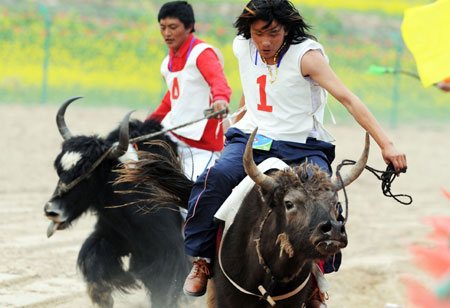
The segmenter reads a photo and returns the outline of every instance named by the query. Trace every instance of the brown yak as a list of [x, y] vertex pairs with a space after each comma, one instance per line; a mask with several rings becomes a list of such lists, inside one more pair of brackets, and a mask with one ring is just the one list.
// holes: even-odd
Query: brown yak
[[[347, 176], [342, 177], [343, 182], [329, 178], [328, 174], [319, 170], [317, 166], [305, 163], [300, 166], [272, 172], [269, 176], [260, 172], [253, 161], [251, 142], [248, 142], [244, 156], [244, 165], [246, 173], [257, 184], [244, 199], [233, 223], [226, 233], [215, 261], [213, 289], [215, 295], [210, 296], [210, 307], [221, 308], [236, 308], [269, 307], [276, 304], [276, 307], [302, 307], [311, 291], [311, 273], [317, 261], [324, 260], [336, 253], [347, 245], [347, 237], [343, 221], [338, 220], [337, 204], [338, 200], [336, 192], [356, 179], [364, 169], [367, 160], [369, 147], [369, 138], [366, 134], [366, 143], [364, 151], [360, 159]], [[253, 140], [257, 129], [248, 139]]]
[[[365, 148], [360, 159], [346, 176], [342, 176], [342, 182], [336, 178], [330, 179], [328, 174], [307, 162], [297, 167], [273, 171], [268, 175], [261, 173], [253, 161], [251, 146], [252, 142], [248, 142], [243, 160], [246, 173], [256, 184], [243, 200], [242, 205], [222, 241], [219, 252], [214, 263], [214, 276], [208, 287], [208, 306], [218, 308], [238, 308], [269, 307], [274, 304], [278, 307], [303, 307], [307, 298], [311, 293], [312, 270], [317, 271], [317, 262], [335, 254], [347, 245], [347, 237], [343, 221], [338, 219], [337, 200], [336, 192], [356, 179], [364, 169], [368, 157], [369, 147], [369, 137], [366, 133]], [[136, 168], [120, 170], [119, 182], [132, 182], [142, 187], [146, 183], [151, 187], [158, 182], [157, 178], [151, 176], [151, 169], [161, 164], [171, 164], [166, 158], [149, 154], [137, 164]], [[165, 189], [161, 190], [160, 197], [173, 195], [181, 200], [188, 201], [176, 196], [176, 192], [167, 193]], [[248, 139], [253, 140], [257, 129]], [[178, 170], [181, 177], [183, 171]], [[161, 188], [165, 185], [157, 185]]]

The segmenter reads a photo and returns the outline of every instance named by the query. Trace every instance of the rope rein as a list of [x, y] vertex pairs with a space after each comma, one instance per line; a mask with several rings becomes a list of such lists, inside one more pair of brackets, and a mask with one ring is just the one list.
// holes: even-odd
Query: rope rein
[[[392, 162], [387, 166], [386, 171], [378, 170], [367, 165], [365, 166], [365, 170], [366, 169], [376, 176], [376, 178], [382, 182], [381, 185], [382, 191], [384, 196], [392, 198], [398, 202], [404, 205], [410, 205], [413, 201], [412, 197], [407, 194], [393, 194], [391, 190], [391, 186], [394, 180], [399, 173], [406, 173], [406, 168], [403, 169], [397, 172], [394, 168]], [[340, 169], [344, 166], [357, 164], [354, 160], [345, 159], [337, 166], [336, 171], [336, 176], [341, 183], [343, 187], [342, 189], [344, 194], [345, 206], [345, 213], [344, 224], [346, 223], [348, 216], [348, 199], [345, 187], [344, 187], [342, 179], [340, 175]], [[400, 200], [400, 198], [405, 198], [408, 200]]]
[[60, 179], [58, 182], [57, 189], [49, 201], [52, 201], [58, 197], [60, 198], [74, 187], [89, 176], [100, 164], [112, 151], [114, 148], [114, 146], [112, 146], [101, 155], [93, 164], [87, 171], [76, 178], [68, 184], [63, 183]]
[[294, 274], [290, 277], [279, 279], [275, 277], [270, 269], [265, 262], [261, 252], [261, 247], [260, 247], [262, 232], [265, 224], [272, 212], [270, 209], [266, 214], [264, 218], [261, 222], [259, 228], [259, 238], [254, 240], [259, 261], [265, 272], [271, 276], [271, 281], [267, 291], [262, 284], [257, 287], [258, 291], [262, 294], [256, 294], [252, 292], [245, 289], [233, 280], [228, 275], [225, 270], [222, 263], [222, 249], [226, 234], [224, 233], [220, 241], [218, 255], [218, 259], [221, 270], [224, 275], [233, 286], [241, 292], [245, 294], [250, 295], [257, 297], [261, 300], [267, 301], [272, 307], [276, 305], [276, 302], [289, 298], [299, 293], [307, 284], [311, 275], [311, 271], [308, 275], [297, 288], [287, 293], [277, 296], [271, 295], [276, 282], [288, 282], [295, 278], [300, 271]]
[[[112, 151], [115, 147], [117, 146], [113, 145], [102, 154], [87, 171], [76, 178], [68, 184], [59, 181], [57, 188], [54, 194], [49, 201], [53, 201], [55, 198], [60, 197], [72, 189], [78, 184], [89, 176]], [[188, 122], [178, 126], [163, 130], [153, 133], [129, 139], [129, 144], [135, 144], [138, 142], [146, 140], [166, 133], [195, 123], [203, 120], [218, 117], [224, 114], [228, 114], [226, 108], [216, 112], [212, 112], [212, 110], [208, 109], [208, 112], [205, 112], [205, 116], [203, 118]]]
[[209, 110], [205, 112], [205, 116], [199, 119], [195, 120], [170, 128], [153, 133], [144, 135], [130, 139], [128, 143], [134, 143], [146, 140], [172, 131], [181, 128], [191, 125], [204, 120], [207, 120], [212, 118], [216, 118], [222, 115], [227, 114], [227, 110], [225, 109], [215, 112], [211, 112], [211, 109], [206, 109]]

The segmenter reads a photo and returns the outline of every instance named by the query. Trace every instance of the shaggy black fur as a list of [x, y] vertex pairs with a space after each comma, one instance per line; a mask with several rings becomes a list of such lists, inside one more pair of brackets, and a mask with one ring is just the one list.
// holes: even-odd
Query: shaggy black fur
[[[117, 159], [105, 159], [89, 176], [60, 198], [52, 200], [52, 207], [60, 210], [65, 220], [59, 229], [64, 229], [84, 213], [91, 211], [98, 217], [94, 230], [82, 245], [78, 258], [78, 266], [82, 273], [87, 284], [88, 292], [93, 302], [101, 307], [113, 307], [112, 291], [117, 290], [126, 292], [138, 286], [138, 279], [150, 293], [152, 307], [160, 308], [164, 307], [171, 308], [177, 307], [184, 280], [190, 269], [188, 261], [183, 251], [182, 220], [176, 203], [166, 203], [163, 208], [149, 215], [144, 209], [154, 206], [156, 201], [149, 199], [148, 193], [140, 193], [136, 186], [129, 183], [112, 184], [119, 175], [113, 170], [121, 168]], [[57, 157], [54, 164], [61, 181], [67, 184], [90, 168], [95, 161], [118, 139], [119, 130], [115, 129], [105, 138], [94, 136], [76, 136], [64, 141], [61, 152]], [[170, 150], [176, 151], [176, 146], [164, 135], [156, 139], [167, 143], [168, 148], [156, 143], [149, 144], [142, 142], [137, 145], [140, 150], [149, 151], [163, 156], [172, 157]], [[153, 121], [142, 122], [133, 120], [130, 124], [130, 138], [161, 130], [160, 124]], [[60, 161], [66, 152], [79, 152], [83, 158], [69, 170], [63, 170]], [[129, 269], [124, 266], [123, 259], [129, 255]], [[156, 171], [153, 176], [165, 176], [160, 172]], [[134, 193], [123, 194], [132, 189]]]

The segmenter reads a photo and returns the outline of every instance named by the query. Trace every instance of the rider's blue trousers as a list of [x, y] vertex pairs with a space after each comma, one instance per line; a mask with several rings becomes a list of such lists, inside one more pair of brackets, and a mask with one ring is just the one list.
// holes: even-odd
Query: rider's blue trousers
[[[235, 128], [230, 128], [226, 134], [225, 146], [222, 154], [212, 167], [204, 171], [194, 184], [190, 197], [185, 227], [185, 252], [191, 256], [198, 257], [213, 258], [216, 246], [216, 235], [218, 227], [212, 217], [232, 191], [246, 175], [242, 161], [245, 148], [249, 135]], [[276, 157], [283, 160], [289, 165], [300, 165], [306, 158], [331, 175], [332, 171], [330, 165], [334, 158], [334, 145], [308, 137], [306, 144], [273, 140], [270, 151], [253, 150], [254, 162], [258, 164], [270, 157]]]

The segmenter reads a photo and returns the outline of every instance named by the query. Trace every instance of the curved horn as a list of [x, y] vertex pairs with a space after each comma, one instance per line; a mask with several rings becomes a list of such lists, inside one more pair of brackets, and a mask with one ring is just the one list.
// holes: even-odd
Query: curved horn
[[341, 176], [342, 180], [342, 183], [338, 178], [334, 177], [333, 177], [332, 181], [335, 185], [336, 187], [336, 191], [337, 191], [348, 185], [358, 178], [364, 169], [366, 165], [368, 158], [370, 143], [370, 138], [368, 133], [366, 131], [365, 142], [365, 146], [362, 154], [360, 158], [352, 168], [348, 174]]
[[113, 159], [119, 157], [123, 155], [127, 152], [128, 148], [129, 140], [129, 119], [130, 115], [135, 111], [133, 109], [126, 114], [122, 120], [120, 127], [119, 134], [119, 142], [117, 146], [111, 152], [108, 157]]
[[66, 109], [72, 102], [78, 99], [83, 98], [81, 96], [79, 97], [75, 97], [68, 100], [62, 104], [57, 113], [56, 120], [58, 129], [64, 140], [70, 139], [70, 138], [74, 136], [72, 134], [66, 125], [64, 117]]
[[256, 134], [258, 128], [256, 128], [251, 135], [248, 140], [243, 158], [243, 162], [245, 171], [250, 178], [259, 186], [266, 190], [271, 191], [275, 188], [275, 181], [271, 177], [266, 175], [259, 170], [256, 165], [253, 159], [252, 148], [253, 141]]

